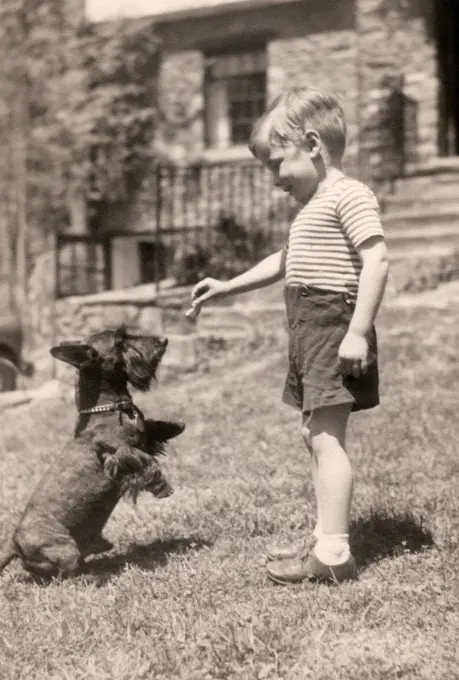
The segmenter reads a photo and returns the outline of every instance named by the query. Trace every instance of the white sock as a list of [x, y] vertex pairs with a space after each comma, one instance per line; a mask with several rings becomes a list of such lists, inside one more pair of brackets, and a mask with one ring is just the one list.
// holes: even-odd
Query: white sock
[[342, 564], [347, 561], [350, 556], [349, 538], [349, 534], [321, 534], [314, 549], [314, 554], [320, 561], [328, 566], [336, 566]]

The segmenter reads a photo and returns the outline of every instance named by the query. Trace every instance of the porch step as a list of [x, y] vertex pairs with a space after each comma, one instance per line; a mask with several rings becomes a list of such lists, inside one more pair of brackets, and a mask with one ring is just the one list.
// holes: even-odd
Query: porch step
[[436, 158], [429, 162], [412, 168], [406, 176], [396, 181], [393, 193], [385, 196], [383, 202], [382, 219], [392, 259], [411, 257], [424, 257], [448, 254], [459, 248], [459, 158]]
[[385, 229], [387, 243], [391, 259], [398, 259], [408, 257], [430, 257], [438, 255], [447, 255], [459, 249], [459, 216], [455, 222], [438, 226], [422, 225], [422, 219], [413, 218], [408, 221], [396, 220], [390, 227]]
[[232, 307], [224, 306], [209, 306], [203, 308], [199, 315], [199, 332], [205, 332], [206, 334], [215, 333], [216, 335], [224, 334], [230, 331], [236, 331], [244, 333], [250, 332], [251, 322], [250, 318], [246, 315], [241, 313]]
[[433, 230], [442, 228], [442, 234], [449, 230], [451, 234], [457, 233], [459, 236], [459, 203], [458, 205], [430, 206], [423, 209], [418, 208], [402, 210], [393, 210], [382, 214], [382, 220], [387, 233], [396, 229], [398, 233], [402, 228], [404, 231], [412, 227], [422, 227], [426, 233], [430, 230], [434, 236]]
[[390, 262], [409, 261], [415, 261], [427, 259], [445, 257], [451, 255], [455, 249], [451, 244], [436, 244], [424, 243], [424, 245], [420, 245], [403, 248], [390, 248], [389, 253], [389, 258]]
[[459, 177], [457, 182], [453, 184], [435, 185], [421, 189], [414, 195], [403, 188], [398, 192], [384, 196], [382, 202], [383, 212], [389, 213], [398, 210], [408, 210], [418, 208], [426, 209], [427, 208], [447, 206], [454, 208], [459, 212]]
[[283, 330], [285, 311], [283, 303], [278, 303], [262, 305], [258, 304], [241, 305], [237, 303], [231, 306], [217, 305], [203, 308], [198, 318], [198, 334], [211, 335], [218, 337], [224, 337], [234, 333], [249, 336], [259, 333], [269, 335], [274, 335]]
[[407, 168], [407, 175], [411, 177], [427, 176], [430, 177], [440, 174], [451, 173], [459, 173], [459, 156], [448, 156], [446, 157], [435, 157], [428, 161], [425, 161], [421, 163], [417, 163]]
[[430, 174], [421, 173], [403, 177], [395, 182], [394, 193], [386, 198], [390, 201], [397, 201], [397, 199], [411, 199], [419, 200], [431, 198], [440, 200], [449, 198], [452, 199], [457, 198], [459, 194], [459, 166], [457, 171], [442, 172]]

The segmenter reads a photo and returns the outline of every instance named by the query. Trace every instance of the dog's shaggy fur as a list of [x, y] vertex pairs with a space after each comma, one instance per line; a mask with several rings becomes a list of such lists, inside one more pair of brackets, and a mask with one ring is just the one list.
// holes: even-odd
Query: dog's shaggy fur
[[102, 530], [122, 495], [127, 494], [135, 500], [142, 490], [161, 498], [173, 493], [159, 466], [158, 455], [164, 453], [165, 442], [181, 433], [185, 426], [181, 423], [147, 420], [133, 403], [128, 388], [128, 382], [137, 389], [147, 391], [166, 348], [168, 340], [161, 338], [129, 335], [124, 326], [115, 331], [105, 331], [92, 335], [85, 343], [64, 343], [50, 350], [53, 356], [74, 366], [77, 370], [75, 393], [76, 403], [79, 412], [74, 437], [52, 463], [33, 493], [11, 539], [0, 556], [0, 571], [15, 557], [20, 557], [26, 570], [41, 576], [70, 575], [83, 566], [85, 556], [103, 552], [113, 547], [102, 535]]

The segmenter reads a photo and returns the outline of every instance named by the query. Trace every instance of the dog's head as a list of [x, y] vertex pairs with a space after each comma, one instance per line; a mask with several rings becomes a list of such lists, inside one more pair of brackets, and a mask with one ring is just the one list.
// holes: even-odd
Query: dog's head
[[129, 334], [124, 325], [114, 331], [107, 330], [92, 335], [82, 342], [65, 342], [50, 349], [53, 357], [74, 366], [79, 372], [80, 378], [84, 375], [93, 385], [98, 384], [100, 388], [109, 388], [111, 392], [119, 393], [125, 389], [128, 382], [134, 387], [142, 391], [147, 391], [156, 375], [156, 370], [168, 344], [167, 338], [156, 336], [145, 336]]

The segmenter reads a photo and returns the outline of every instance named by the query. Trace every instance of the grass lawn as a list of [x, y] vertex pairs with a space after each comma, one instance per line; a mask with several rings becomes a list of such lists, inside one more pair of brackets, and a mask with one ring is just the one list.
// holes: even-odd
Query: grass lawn
[[[459, 562], [458, 529], [459, 524], [458, 307], [447, 309], [385, 310], [379, 320], [382, 372], [382, 406], [352, 418], [348, 446], [356, 477], [352, 532], [353, 549], [362, 572], [359, 582], [334, 586], [303, 584], [284, 588], [270, 583], [264, 575], [263, 550], [270, 541], [297, 538], [310, 533], [315, 519], [308, 458], [301, 442], [299, 415], [279, 402], [286, 362], [284, 346], [266, 348], [198, 377], [192, 375], [157, 386], [150, 395], [138, 396], [137, 404], [156, 417], [181, 416], [188, 423], [185, 433], [171, 444], [165, 465], [177, 492], [162, 502], [142, 496], [136, 509], [122, 500], [104, 532], [117, 545], [112, 554], [92, 559], [93, 574], [44, 586], [36, 585], [15, 561], [0, 576], [0, 679], [5, 680], [208, 680], [396, 679], [450, 680], [459, 677]], [[69, 435], [74, 421], [74, 405], [50, 401], [40, 405], [21, 407], [3, 414], [0, 438], [0, 539], [3, 544], [46, 463]]]

